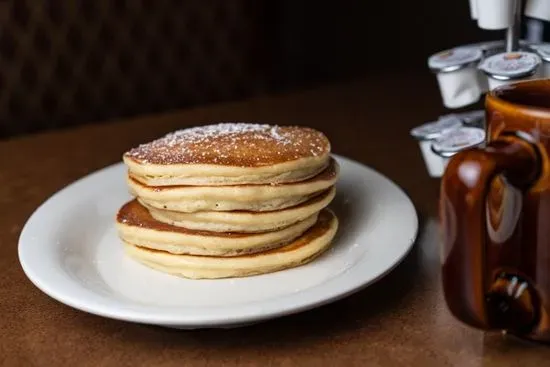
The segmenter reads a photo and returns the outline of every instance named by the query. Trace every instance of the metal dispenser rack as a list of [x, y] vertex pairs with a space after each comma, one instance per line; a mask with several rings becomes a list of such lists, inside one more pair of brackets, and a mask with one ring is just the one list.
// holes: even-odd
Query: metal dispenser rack
[[[479, 28], [489, 30], [506, 30], [505, 39], [463, 45], [431, 55], [428, 59], [428, 66], [437, 79], [443, 105], [449, 109], [454, 110], [472, 105], [481, 100], [487, 92], [499, 86], [525, 80], [539, 78], [550, 78], [550, 43], [528, 41], [520, 39], [522, 15], [541, 21], [550, 21], [550, 0], [514, 0], [469, 0], [471, 18], [477, 22]], [[412, 129], [410, 133], [418, 141], [429, 175], [433, 177], [440, 177], [443, 173], [449, 158], [460, 150], [484, 144], [485, 140], [485, 117], [482, 109], [464, 112], [447, 114], [435, 120]]]

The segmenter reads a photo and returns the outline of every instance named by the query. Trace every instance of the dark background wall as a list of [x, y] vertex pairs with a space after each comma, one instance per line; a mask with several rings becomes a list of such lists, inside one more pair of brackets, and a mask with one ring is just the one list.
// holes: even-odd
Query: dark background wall
[[409, 1], [388, 1], [334, 0], [316, 2], [284, 0], [279, 3], [280, 16], [283, 20], [281, 32], [281, 44], [285, 46], [286, 57], [282, 60], [285, 72], [289, 82], [296, 81], [315, 83], [333, 79], [345, 78], [397, 70], [401, 71], [427, 73], [426, 62], [429, 55], [443, 49], [467, 43], [503, 38], [506, 34], [502, 31], [481, 31], [470, 17], [468, 0], [443, 1], [439, 0]]
[[101, 0], [76, 2], [60, 0], [1, 0], [0, 5], [0, 138], [144, 114], [148, 114], [314, 86], [382, 74], [392, 78], [392, 73], [413, 73], [429, 75], [426, 65], [427, 56], [435, 52], [462, 44], [504, 37], [504, 31], [481, 31], [470, 17], [468, 0], [443, 1], [439, 0], [410, 1], [404, 0], [338, 0], [316, 1], [294, 0]]

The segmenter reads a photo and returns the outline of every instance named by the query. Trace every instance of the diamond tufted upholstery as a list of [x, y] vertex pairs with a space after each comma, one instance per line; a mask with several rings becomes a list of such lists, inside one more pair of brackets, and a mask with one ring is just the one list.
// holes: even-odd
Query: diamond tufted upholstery
[[62, 1], [5, 0], [0, 3], [0, 137], [64, 126], [125, 116], [150, 113], [221, 100], [238, 98], [259, 93], [267, 87], [270, 66], [264, 48], [268, 35], [265, 9], [262, 1], [248, 0], [129, 0]]

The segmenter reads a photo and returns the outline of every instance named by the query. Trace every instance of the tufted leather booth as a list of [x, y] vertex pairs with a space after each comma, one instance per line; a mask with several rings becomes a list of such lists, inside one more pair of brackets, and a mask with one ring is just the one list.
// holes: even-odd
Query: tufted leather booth
[[124, 116], [152, 113], [186, 106], [242, 97], [260, 93], [269, 87], [271, 67], [267, 46], [270, 35], [265, 4], [259, 0], [95, 0], [74, 1], [54, 0], [5, 0], [0, 3], [0, 138], [19, 134]]

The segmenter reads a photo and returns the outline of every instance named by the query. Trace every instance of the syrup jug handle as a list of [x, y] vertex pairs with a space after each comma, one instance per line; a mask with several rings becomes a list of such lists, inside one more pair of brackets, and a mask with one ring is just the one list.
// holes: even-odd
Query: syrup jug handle
[[526, 190], [538, 178], [540, 169], [540, 159], [537, 148], [527, 140], [514, 134], [501, 136], [483, 148], [474, 148], [459, 152], [450, 160], [442, 178], [439, 207], [441, 224], [443, 232], [442, 257], [442, 277], [445, 299], [449, 309], [454, 316], [470, 326], [482, 329], [495, 329], [518, 330], [528, 328], [533, 325], [537, 316], [536, 292], [532, 286], [516, 274], [506, 272], [491, 280], [485, 257], [487, 230], [485, 218], [487, 198], [492, 180], [499, 175], [503, 175], [508, 182], [521, 190]]

